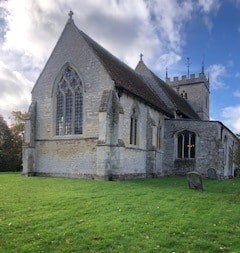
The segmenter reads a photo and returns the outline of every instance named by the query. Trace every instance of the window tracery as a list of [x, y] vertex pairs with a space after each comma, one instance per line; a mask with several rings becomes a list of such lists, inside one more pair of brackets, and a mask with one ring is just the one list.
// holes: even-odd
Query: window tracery
[[187, 131], [181, 132], [183, 133], [178, 134], [178, 158], [182, 159], [187, 158], [195, 158], [195, 147], [196, 137], [195, 133]]
[[68, 65], [64, 70], [61, 77], [57, 87], [56, 104], [56, 135], [65, 135], [78, 134], [82, 134], [83, 110], [82, 84], [75, 70], [74, 70]]

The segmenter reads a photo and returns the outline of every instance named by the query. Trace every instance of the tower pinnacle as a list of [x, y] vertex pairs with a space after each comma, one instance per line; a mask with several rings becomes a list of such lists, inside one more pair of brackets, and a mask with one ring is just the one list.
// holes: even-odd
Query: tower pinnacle
[[202, 74], [204, 74], [204, 67], [205, 55], [203, 55], [202, 66]]
[[168, 68], [166, 66], [166, 81], [168, 78]]

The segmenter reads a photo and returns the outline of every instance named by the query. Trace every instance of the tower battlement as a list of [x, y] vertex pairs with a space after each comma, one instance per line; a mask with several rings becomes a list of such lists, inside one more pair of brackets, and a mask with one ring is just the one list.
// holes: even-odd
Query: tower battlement
[[166, 77], [166, 83], [172, 86], [177, 86], [191, 84], [201, 83], [205, 83], [206, 86], [209, 87], [209, 81], [207, 77], [206, 77], [204, 73], [199, 73], [198, 77], [197, 75], [196, 77], [195, 74], [191, 74], [189, 79], [186, 75], [184, 75], [180, 78], [176, 76], [174, 77], [172, 81], [171, 82], [171, 78]]
[[209, 80], [206, 76], [203, 71], [197, 76], [195, 74], [191, 74], [188, 79], [187, 75], [183, 75], [181, 78], [177, 77], [174, 77], [172, 81], [166, 74], [166, 83], [170, 86], [182, 97], [188, 101], [188, 102], [199, 116], [202, 120], [209, 120], [209, 95], [210, 91], [209, 86]]

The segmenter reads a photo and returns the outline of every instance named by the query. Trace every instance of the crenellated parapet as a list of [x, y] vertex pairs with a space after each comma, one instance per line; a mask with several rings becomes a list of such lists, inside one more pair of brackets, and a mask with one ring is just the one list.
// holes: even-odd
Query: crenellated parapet
[[205, 83], [205, 84], [209, 90], [209, 80], [204, 73], [199, 73], [198, 77], [197, 75], [196, 77], [195, 74], [191, 74], [189, 78], [187, 78], [187, 75], [183, 75], [181, 78], [177, 77], [174, 77], [172, 81], [171, 78], [166, 77], [166, 83], [173, 87], [178, 86], [185, 85], [189, 84], [189, 85], [201, 83]]

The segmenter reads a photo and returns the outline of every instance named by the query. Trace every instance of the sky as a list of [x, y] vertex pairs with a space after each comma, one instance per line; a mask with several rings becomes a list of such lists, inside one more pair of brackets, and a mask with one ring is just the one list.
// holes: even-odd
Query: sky
[[142, 53], [145, 64], [164, 81], [167, 67], [169, 77], [186, 75], [188, 70], [187, 65], [187, 58], [189, 58], [189, 72], [197, 75], [201, 72], [203, 65], [206, 74], [210, 80], [210, 114], [211, 120], [221, 121], [235, 133], [240, 133], [240, 0], [87, 0], [0, 0], [0, 113], [8, 123], [12, 111], [27, 111], [31, 100], [31, 91], [55, 45], [68, 19], [68, 14], [71, 9], [74, 13], [73, 18], [75, 23], [78, 27], [104, 47], [131, 67], [135, 68], [139, 60], [140, 53]]

